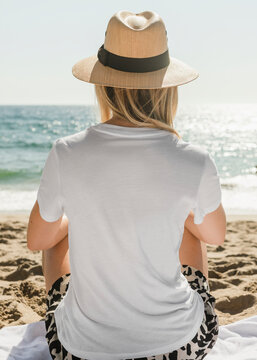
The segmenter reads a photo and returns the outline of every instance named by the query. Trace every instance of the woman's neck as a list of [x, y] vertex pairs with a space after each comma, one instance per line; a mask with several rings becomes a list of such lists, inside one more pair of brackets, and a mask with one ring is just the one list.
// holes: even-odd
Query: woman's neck
[[131, 127], [139, 127], [128, 120], [123, 119], [113, 116], [112, 118], [107, 121], [104, 122], [104, 123], [116, 125], [120, 126]]

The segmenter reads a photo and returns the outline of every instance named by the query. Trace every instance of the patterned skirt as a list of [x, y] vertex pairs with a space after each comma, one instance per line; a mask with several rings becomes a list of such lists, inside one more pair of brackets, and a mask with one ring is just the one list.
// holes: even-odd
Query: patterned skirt
[[[204, 359], [214, 346], [218, 338], [219, 326], [218, 316], [215, 312], [215, 308], [216, 300], [214, 296], [210, 294], [210, 290], [208, 282], [206, 278], [202, 272], [191, 266], [187, 265], [182, 265], [182, 273], [187, 279], [191, 287], [199, 293], [203, 299], [205, 308], [203, 321], [198, 331], [192, 339], [192, 340], [180, 348], [171, 352], [163, 354], [153, 355], [146, 357], [127, 359], [123, 360], [187, 360]], [[51, 357], [56, 360], [91, 360], [89, 359], [82, 359], [68, 352], [61, 343], [58, 338], [56, 325], [54, 315], [54, 311], [66, 293], [69, 285], [70, 272], [62, 276], [55, 281], [48, 293], [46, 298], [47, 308], [45, 319], [46, 335], [45, 334], [48, 344]]]

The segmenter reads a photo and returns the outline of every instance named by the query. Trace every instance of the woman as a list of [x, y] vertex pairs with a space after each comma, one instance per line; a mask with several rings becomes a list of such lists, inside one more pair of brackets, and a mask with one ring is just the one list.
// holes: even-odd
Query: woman
[[105, 36], [105, 41], [96, 55], [81, 60], [73, 66], [73, 75], [81, 80], [95, 84], [96, 95], [101, 111], [101, 122], [77, 133], [55, 140], [44, 167], [35, 204], [30, 215], [27, 242], [30, 250], [42, 250], [47, 299], [46, 335], [52, 359], [78, 359], [101, 360], [130, 359], [203, 359], [214, 346], [218, 336], [218, 318], [215, 312], [215, 298], [209, 293], [206, 244], [220, 245], [225, 241], [226, 220], [221, 201], [221, 190], [216, 166], [208, 151], [184, 141], [172, 126], [177, 106], [177, 86], [198, 78], [198, 73], [186, 64], [169, 56], [165, 25], [157, 13], [148, 11], [137, 14], [121, 10], [110, 18]]

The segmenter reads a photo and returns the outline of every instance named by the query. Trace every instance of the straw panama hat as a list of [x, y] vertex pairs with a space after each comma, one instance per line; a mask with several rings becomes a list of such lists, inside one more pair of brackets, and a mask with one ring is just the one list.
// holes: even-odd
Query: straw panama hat
[[153, 11], [146, 11], [139, 13], [134, 13], [126, 10], [122, 10], [115, 13], [110, 19], [107, 26], [104, 43], [99, 49], [97, 54], [79, 60], [72, 68], [72, 74], [80, 80], [90, 83], [114, 87], [143, 89], [146, 88], [161, 88], [181, 85], [189, 82], [197, 78], [199, 74], [195, 69], [178, 59], [170, 56], [168, 46], [167, 32], [163, 21], [159, 15]]

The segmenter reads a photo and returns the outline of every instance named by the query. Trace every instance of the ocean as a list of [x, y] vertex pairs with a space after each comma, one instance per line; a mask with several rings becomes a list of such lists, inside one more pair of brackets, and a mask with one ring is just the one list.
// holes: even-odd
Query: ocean
[[[29, 213], [34, 205], [40, 178], [45, 161], [53, 142], [57, 138], [78, 132], [90, 126], [100, 122], [99, 114], [94, 105], [87, 106], [73, 105], [1, 105], [0, 110], [0, 212], [9, 213]], [[214, 159], [217, 166], [221, 181], [222, 193], [222, 201], [226, 214], [257, 214], [257, 104], [209, 104], [193, 105], [179, 105], [174, 124], [175, 128], [185, 141], [200, 145], [208, 150]]]

